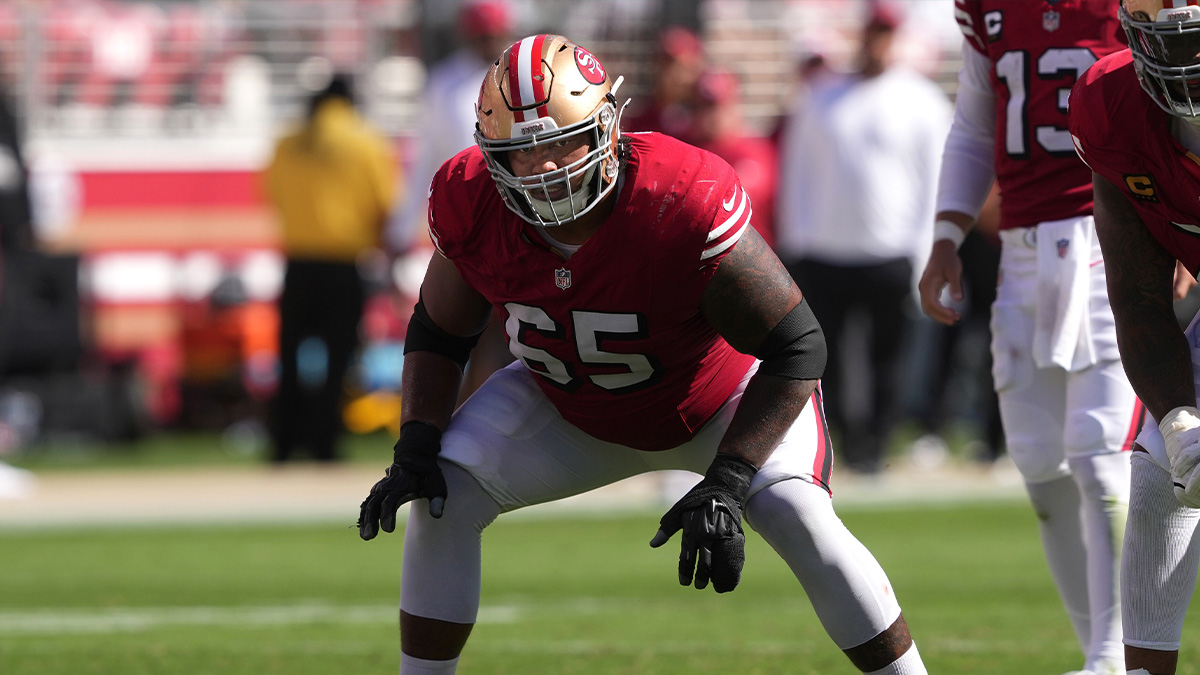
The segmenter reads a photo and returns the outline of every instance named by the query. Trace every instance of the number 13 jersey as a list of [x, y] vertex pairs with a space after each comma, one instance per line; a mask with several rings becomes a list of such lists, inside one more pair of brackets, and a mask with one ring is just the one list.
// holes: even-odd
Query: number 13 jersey
[[723, 257], [731, 251], [750, 223], [751, 206], [732, 169], [716, 156], [661, 134], [626, 134], [629, 151], [615, 207], [602, 226], [569, 259], [547, 244], [539, 232], [505, 207], [477, 147], [468, 148], [442, 166], [431, 185], [429, 229], [437, 250], [454, 264], [464, 279], [503, 313], [510, 351], [535, 375], [540, 387], [566, 420], [596, 438], [643, 450], [666, 450], [689, 440], [726, 400], [755, 360], [726, 344], [700, 313], [700, 297]]
[[1091, 172], [1077, 159], [1068, 129], [1067, 99], [1073, 85], [1093, 63], [1106, 55], [1126, 48], [1125, 36], [1118, 19], [1118, 0], [956, 0], [956, 16], [968, 44], [991, 62], [991, 86], [996, 95], [994, 165], [1001, 196], [1001, 229], [1032, 227], [1039, 223], [1092, 214]]

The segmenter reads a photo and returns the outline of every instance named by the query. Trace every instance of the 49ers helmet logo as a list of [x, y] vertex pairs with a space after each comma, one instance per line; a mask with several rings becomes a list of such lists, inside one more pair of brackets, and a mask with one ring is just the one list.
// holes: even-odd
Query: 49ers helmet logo
[[596, 85], [604, 83], [607, 78], [605, 70], [598, 60], [589, 52], [582, 47], [576, 46], [574, 53], [575, 60], [578, 67], [585, 80], [590, 83]]

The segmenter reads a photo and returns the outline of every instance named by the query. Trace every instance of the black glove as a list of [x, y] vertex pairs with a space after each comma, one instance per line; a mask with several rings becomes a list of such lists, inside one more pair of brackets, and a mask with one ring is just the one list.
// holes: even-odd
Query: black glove
[[429, 514], [435, 518], [441, 518], [447, 493], [445, 479], [437, 462], [442, 432], [435, 426], [421, 421], [409, 421], [402, 426], [400, 437], [394, 448], [394, 462], [386, 471], [385, 476], [372, 487], [368, 496], [361, 504], [358, 525], [362, 540], [372, 540], [380, 530], [390, 533], [395, 530], [396, 512], [400, 505], [418, 498], [429, 498]]
[[678, 501], [660, 520], [660, 528], [650, 543], [655, 549], [665, 543], [679, 530], [683, 530], [678, 572], [680, 584], [688, 587], [694, 579], [697, 590], [706, 588], [710, 578], [717, 593], [732, 591], [738, 584], [743, 566], [745, 537], [741, 525], [742, 514], [752, 478], [758, 469], [750, 463], [732, 455], [717, 454], [703, 479]]

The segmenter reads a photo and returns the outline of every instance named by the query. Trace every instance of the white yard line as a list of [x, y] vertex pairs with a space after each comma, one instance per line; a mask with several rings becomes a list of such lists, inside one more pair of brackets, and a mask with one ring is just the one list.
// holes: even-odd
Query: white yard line
[[[124, 608], [107, 610], [69, 609], [21, 611], [0, 611], [0, 636], [51, 634], [97, 634], [139, 632], [163, 627], [184, 626], [229, 626], [262, 627], [317, 623], [360, 624], [395, 624], [398, 613], [397, 607], [384, 605], [345, 606], [322, 604], [225, 607], [168, 607]], [[515, 606], [481, 607], [478, 623], [510, 623], [516, 620], [520, 611]]]

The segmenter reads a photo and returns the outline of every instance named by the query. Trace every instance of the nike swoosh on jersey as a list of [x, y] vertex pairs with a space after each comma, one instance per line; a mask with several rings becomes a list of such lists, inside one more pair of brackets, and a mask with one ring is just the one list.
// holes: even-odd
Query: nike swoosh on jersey
[[725, 211], [730, 211], [733, 207], [737, 200], [738, 191], [735, 187], [735, 189], [727, 201], [722, 201], [722, 206]]

